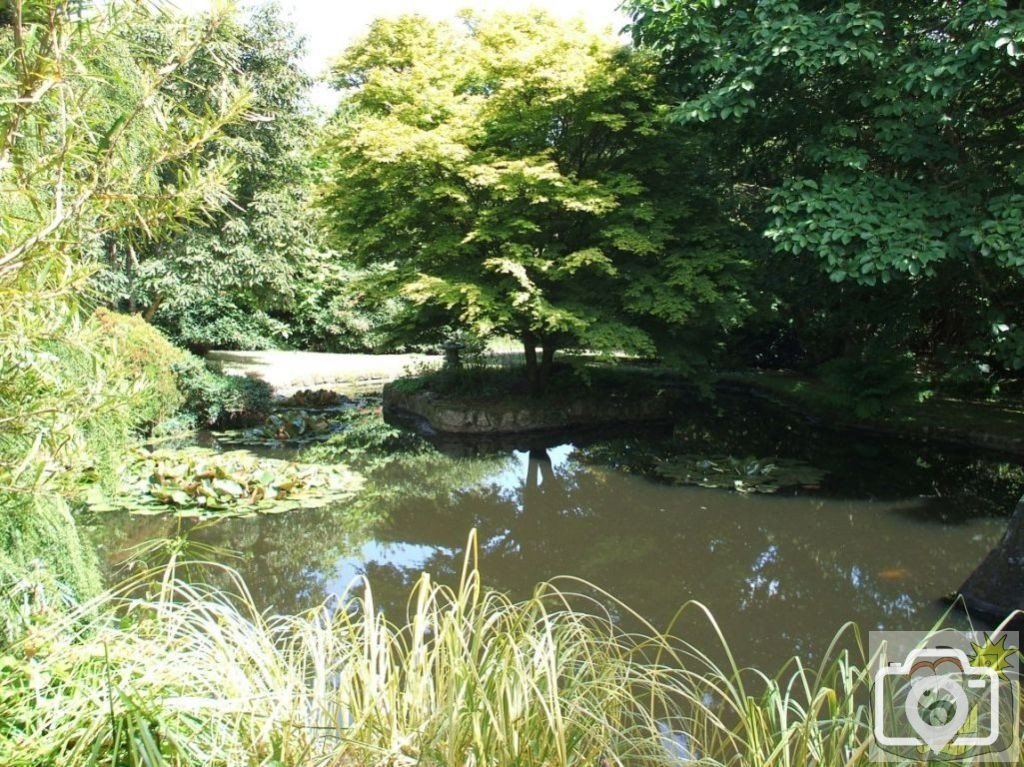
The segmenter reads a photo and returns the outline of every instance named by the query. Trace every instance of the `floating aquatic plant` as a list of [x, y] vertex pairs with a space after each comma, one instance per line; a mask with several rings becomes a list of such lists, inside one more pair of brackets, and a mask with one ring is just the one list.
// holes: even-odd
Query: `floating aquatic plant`
[[329, 409], [337, 409], [353, 403], [351, 399], [337, 392], [327, 389], [304, 389], [294, 393], [280, 404], [282, 408]]
[[93, 511], [127, 510], [139, 514], [156, 514], [170, 512], [192, 516], [241, 515], [255, 513], [278, 513], [301, 508], [315, 508], [353, 496], [363, 485], [362, 476], [341, 465], [321, 466], [257, 457], [245, 451], [218, 453], [202, 447], [178, 450], [142, 451], [128, 469], [115, 497], [109, 499], [96, 491], [87, 501]]
[[263, 424], [249, 429], [214, 432], [218, 440], [224, 445], [239, 445], [281, 447], [289, 445], [299, 447], [324, 440], [344, 427], [344, 423], [339, 421], [337, 412], [312, 411], [297, 409], [272, 413]]
[[694, 485], [704, 487], [734, 490], [741, 493], [774, 493], [784, 488], [795, 487], [816, 488], [825, 476], [825, 472], [801, 461], [793, 459], [719, 456], [680, 455], [667, 460], [658, 461], [655, 465], [655, 474], [675, 484]]

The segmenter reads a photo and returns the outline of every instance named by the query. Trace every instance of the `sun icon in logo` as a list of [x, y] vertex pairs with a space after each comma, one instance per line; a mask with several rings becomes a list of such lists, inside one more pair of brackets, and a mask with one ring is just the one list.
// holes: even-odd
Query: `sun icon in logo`
[[995, 643], [990, 635], [982, 644], [971, 643], [973, 655], [971, 661], [971, 666], [978, 668], [984, 667], [996, 671], [1002, 679], [1007, 679], [1005, 671], [1013, 666], [1009, 659], [1019, 654], [1019, 647], [1006, 647], [1005, 643], [1007, 638], [1005, 634]]

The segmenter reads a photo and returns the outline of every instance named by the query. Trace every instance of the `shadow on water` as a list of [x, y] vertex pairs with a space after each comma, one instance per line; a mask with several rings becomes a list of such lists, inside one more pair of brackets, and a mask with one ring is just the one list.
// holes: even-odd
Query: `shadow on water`
[[[694, 408], [671, 429], [562, 435], [538, 441], [438, 441], [436, 451], [396, 457], [373, 473], [363, 501], [375, 514], [356, 514], [349, 508], [229, 521], [197, 531], [196, 539], [242, 552], [236, 564], [262, 608], [294, 612], [343, 591], [354, 576], [367, 575], [378, 603], [393, 612], [404, 612], [409, 590], [424, 570], [441, 582], [456, 584], [469, 529], [479, 530], [481, 572], [486, 583], [515, 597], [529, 596], [538, 581], [571, 574], [619, 597], [657, 627], [667, 626], [682, 603], [698, 599], [712, 610], [743, 662], [773, 668], [795, 652], [814, 659], [843, 624], [851, 620], [863, 629], [926, 629], [944, 616], [943, 596], [957, 588], [998, 540], [1024, 480], [1021, 464], [1005, 458], [815, 429], [785, 413], [753, 403], [721, 400], [713, 407]], [[672, 485], [651, 475], [652, 464], [668, 455], [774, 456], [802, 460], [826, 472], [824, 480], [813, 490], [746, 495], [717, 489]], [[109, 518], [97, 535], [110, 562], [130, 544], [174, 530], [169, 520]], [[715, 639], [705, 622], [692, 611], [675, 628], [684, 638], [710, 645]]]

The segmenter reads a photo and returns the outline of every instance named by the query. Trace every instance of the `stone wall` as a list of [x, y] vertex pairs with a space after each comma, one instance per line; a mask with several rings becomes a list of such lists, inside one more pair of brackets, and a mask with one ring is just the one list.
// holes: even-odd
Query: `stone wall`
[[676, 399], [671, 392], [664, 391], [645, 396], [628, 396], [600, 393], [568, 399], [556, 398], [533, 399], [522, 397], [477, 401], [448, 398], [429, 391], [407, 392], [388, 384], [383, 391], [384, 414], [417, 418], [431, 431], [442, 434], [518, 434], [547, 431], [576, 427], [660, 421], [669, 418]]

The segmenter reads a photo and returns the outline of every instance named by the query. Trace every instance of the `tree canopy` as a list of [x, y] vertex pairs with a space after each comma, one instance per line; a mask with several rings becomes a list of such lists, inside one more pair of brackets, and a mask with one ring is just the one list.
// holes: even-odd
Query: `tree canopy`
[[567, 23], [541, 13], [467, 17], [457, 26], [414, 17], [380, 21], [335, 63], [337, 83], [347, 91], [328, 142], [328, 183], [322, 198], [332, 242], [361, 266], [383, 266], [364, 289], [371, 300], [398, 293], [407, 303], [395, 330], [419, 338], [440, 327], [465, 329], [482, 336], [506, 334], [522, 339], [534, 384], [542, 384], [556, 348], [573, 347], [602, 352], [654, 353], [661, 336], [712, 317], [725, 322], [734, 313], [736, 252], [727, 223], [712, 204], [714, 185], [699, 158], [699, 144], [681, 130], [665, 129], [655, 61], [575, 22]]
[[920, 351], [966, 348], [1015, 369], [1024, 366], [1024, 320], [1019, 299], [1024, 282], [1024, 144], [1020, 140], [1024, 106], [1024, 11], [1015, 3], [893, 0], [829, 3], [789, 0], [781, 2], [678, 0], [674, 2], [628, 1], [636, 42], [660, 53], [676, 101], [670, 116], [681, 125], [710, 125], [721, 136], [716, 161], [748, 190], [766, 216], [757, 223], [788, 266], [802, 265], [806, 255], [836, 283], [877, 289], [840, 288], [832, 294], [852, 296], [854, 307], [877, 298], [886, 308], [876, 313], [867, 335], [913, 327], [917, 335], [908, 341]]
[[[307, 203], [314, 181], [309, 154], [309, 137], [317, 124], [305, 101], [310, 79], [299, 67], [303, 44], [275, 5], [265, 5], [219, 21], [208, 45], [189, 61], [182, 77], [167, 86], [165, 95], [200, 113], [217, 109], [221, 79], [247, 89], [250, 95], [247, 109], [204, 146], [203, 156], [231, 162], [233, 169], [224, 204], [208, 216], [165, 236], [151, 237], [140, 227], [108, 241], [102, 284], [111, 301], [127, 309], [141, 312], [180, 342], [199, 348], [222, 346], [260, 347], [287, 339], [290, 330], [283, 320], [294, 305], [299, 277], [306, 278], [320, 251]], [[169, 26], [157, 16], [146, 25], [136, 25], [128, 34], [140, 45], [157, 52], [168, 46]], [[175, 188], [180, 167], [171, 161], [153, 169], [159, 184]], [[209, 28], [213, 18], [199, 15], [189, 23], [197, 29]]]

